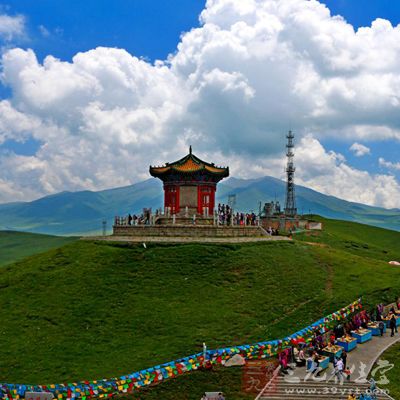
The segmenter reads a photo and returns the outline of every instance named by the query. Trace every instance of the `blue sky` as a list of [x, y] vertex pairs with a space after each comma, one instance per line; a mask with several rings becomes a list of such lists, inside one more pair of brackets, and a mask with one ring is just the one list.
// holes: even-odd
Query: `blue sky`
[[[205, 0], [84, 0], [39, 0], [35, 1], [17, 0], [4, 2], [3, 8], [10, 14], [21, 14], [27, 17], [28, 36], [16, 42], [21, 48], [33, 48], [40, 61], [49, 54], [69, 62], [75, 54], [101, 46], [122, 48], [137, 56], [152, 61], [165, 58], [171, 53], [175, 52], [181, 34], [199, 25], [199, 15], [205, 4]], [[356, 28], [369, 25], [378, 17], [388, 19], [396, 26], [400, 21], [400, 3], [392, 0], [328, 0], [323, 1], [330, 9], [333, 14], [341, 15]], [[379, 166], [366, 158], [355, 157], [348, 149], [348, 145], [335, 141], [323, 141], [333, 150], [341, 152], [358, 167], [367, 167], [378, 172]], [[33, 140], [29, 140], [24, 144], [11, 141], [2, 146], [22, 154], [35, 154], [39, 144]], [[372, 148], [389, 159], [395, 160], [397, 149], [386, 149], [386, 143], [369, 143]], [[3, 98], [10, 94], [4, 86], [0, 92]]]
[[[199, 25], [198, 17], [205, 4], [205, 0], [84, 0], [38, 0], [34, 1], [18, 0], [7, 0], [2, 3], [2, 9], [11, 14], [21, 14], [27, 17], [29, 39], [17, 43], [23, 47], [33, 48], [40, 59], [50, 54], [65, 60], [70, 60], [77, 52], [89, 50], [98, 46], [104, 46], [124, 48], [133, 54], [153, 60], [163, 59], [170, 53], [175, 51], [181, 33]], [[356, 28], [360, 26], [369, 26], [377, 17], [388, 19], [396, 26], [400, 21], [400, 3], [392, 0], [322, 0], [335, 15], [341, 15]], [[48, 36], [44, 35], [41, 26], [49, 32]]]
[[[51, 55], [61, 60], [71, 62], [73, 57], [79, 52], [86, 52], [99, 46], [125, 49], [131, 54], [152, 63], [157, 59], [165, 60], [168, 55], [176, 52], [181, 34], [199, 26], [199, 15], [205, 6], [205, 0], [111, 0], [38, 0], [34, 1], [18, 0], [11, 0], [1, 3], [0, 12], [11, 16], [22, 15], [25, 21], [24, 34], [15, 37], [11, 40], [3, 40], [2, 46], [3, 52], [12, 47], [19, 47], [23, 49], [32, 49], [41, 64], [46, 56]], [[400, 178], [400, 169], [386, 170], [379, 164], [378, 159], [382, 156], [387, 162], [398, 163], [399, 142], [370, 139], [366, 142], [355, 140], [370, 148], [370, 153], [358, 158], [349, 148], [352, 142], [337, 135], [333, 137], [321, 137], [320, 140], [327, 152], [332, 151], [343, 154], [350, 166], [373, 174], [388, 173]], [[369, 25], [377, 18], [388, 19], [394, 26], [400, 23], [400, 3], [392, 0], [325, 0], [333, 15], [341, 15], [356, 28]], [[36, 154], [43, 142], [28, 135], [24, 140], [9, 138], [0, 143], [0, 154], [14, 153], [18, 155], [28, 156]], [[11, 88], [0, 85], [0, 98], [7, 99], [12, 97]]]
[[[159, 0], [155, 1], [139, 0], [44, 0], [31, 1], [21, 0], [14, 1], [10, 0], [5, 3], [10, 14], [22, 14], [28, 17], [29, 38], [24, 45], [33, 48], [41, 60], [49, 54], [64, 60], [70, 60], [77, 52], [90, 50], [98, 46], [115, 47], [123, 48], [133, 54], [153, 60], [166, 58], [169, 53], [175, 51], [181, 33], [198, 25], [198, 17], [204, 5], [204, 0]], [[48, 36], [41, 34], [42, 26], [49, 32]]]
[[322, 2], [329, 7], [333, 14], [342, 15], [350, 23], [355, 27], [365, 26], [369, 26], [374, 19], [378, 18], [384, 18], [390, 20], [394, 26], [400, 22], [400, 3], [392, 0], [326, 0]]

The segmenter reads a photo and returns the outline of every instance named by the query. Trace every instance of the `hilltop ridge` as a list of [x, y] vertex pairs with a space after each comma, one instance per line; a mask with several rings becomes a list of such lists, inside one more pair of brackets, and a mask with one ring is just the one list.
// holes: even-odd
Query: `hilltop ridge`
[[[99, 191], [64, 192], [45, 197], [31, 202], [19, 203], [0, 204], [0, 230], [16, 230], [61, 235], [77, 235], [100, 234], [102, 227], [102, 220], [106, 220], [110, 230], [115, 215], [126, 215], [130, 213], [141, 213], [144, 207], [159, 208], [163, 203], [162, 183], [155, 179], [150, 179], [129, 186]], [[353, 221], [400, 231], [400, 209], [391, 210], [354, 203], [322, 194], [306, 187], [296, 186], [297, 206], [300, 213], [307, 213], [318, 214], [326, 217]], [[231, 178], [219, 184], [216, 201], [226, 203], [230, 194], [236, 194], [237, 198], [236, 209], [243, 211], [253, 211], [258, 212], [260, 202], [279, 200], [283, 205], [285, 193], [285, 182], [271, 177], [266, 177], [255, 179], [243, 179]]]

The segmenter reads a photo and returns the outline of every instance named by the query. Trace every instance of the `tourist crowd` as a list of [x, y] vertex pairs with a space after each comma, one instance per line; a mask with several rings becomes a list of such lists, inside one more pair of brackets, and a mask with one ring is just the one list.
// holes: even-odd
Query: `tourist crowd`
[[[254, 226], [258, 225], [258, 216], [254, 213], [242, 213], [238, 212], [234, 213], [232, 208], [228, 205], [224, 204], [218, 204], [218, 208], [215, 210], [216, 214], [216, 220], [219, 225], [232, 226], [230, 225], [249, 226]], [[151, 209], [145, 211], [139, 215], [129, 213], [127, 216], [122, 217], [116, 216], [114, 220], [114, 225], [125, 226], [144, 225], [148, 225], [152, 223], [152, 217], [157, 217], [161, 215], [161, 210], [156, 210], [155, 214], [151, 214]], [[270, 227], [268, 233], [271, 235], [278, 235], [278, 231]], [[195, 213], [192, 218], [195, 224], [196, 217]]]
[[[296, 366], [301, 367], [307, 366], [309, 374], [316, 377], [320, 376], [323, 370], [319, 365], [327, 358], [327, 351], [334, 355], [333, 360], [333, 369], [330, 376], [328, 376], [328, 380], [334, 377], [340, 382], [346, 380], [350, 380], [350, 376], [352, 371], [347, 365], [347, 354], [344, 348], [337, 346], [337, 342], [350, 342], [354, 340], [352, 333], [356, 333], [363, 329], [367, 329], [372, 324], [379, 327], [380, 336], [383, 336], [387, 324], [390, 329], [391, 336], [393, 336], [398, 332], [397, 321], [400, 317], [400, 298], [395, 305], [385, 312], [383, 305], [378, 305], [376, 309], [369, 314], [365, 309], [342, 324], [337, 325], [332, 331], [323, 333], [319, 331], [315, 332], [311, 341], [306, 343], [303, 339], [292, 341], [292, 347], [282, 351], [279, 355], [280, 370], [283, 375], [291, 374], [290, 370]], [[377, 389], [375, 381], [371, 378], [370, 385], [369, 394], [363, 394], [359, 395], [353, 392], [349, 393], [348, 400], [357, 400], [377, 399], [376, 395]]]
[[258, 223], [257, 215], [253, 212], [254, 213], [240, 213], [238, 212], [234, 213], [233, 209], [228, 204], [218, 204], [217, 213], [218, 223], [221, 225], [237, 225], [256, 226]]
[[272, 228], [274, 227], [269, 226], [266, 230], [267, 233], [272, 236], [279, 236], [279, 230], [277, 229]]
[[[393, 337], [395, 333], [399, 333], [398, 332], [396, 317], [396, 311], [394, 307], [395, 306], [392, 306], [389, 311], [389, 313], [387, 317], [386, 316], [386, 320], [389, 320], [389, 327], [391, 331], [391, 337]], [[383, 304], [379, 304], [376, 309], [376, 321], [379, 321], [380, 326], [382, 326], [381, 332], [381, 336], [383, 334], [382, 330], [384, 329], [384, 325], [383, 316], [384, 308]], [[397, 309], [400, 310], [400, 298], [397, 302]]]
[[[123, 217], [115, 217], [114, 224], [116, 225], [120, 225], [124, 226], [129, 225], [129, 226], [140, 225], [147, 225], [151, 224], [151, 222], [152, 214], [151, 209], [145, 209], [143, 213], [139, 215], [134, 214], [132, 215], [129, 213], [127, 216]], [[159, 210], [156, 210], [155, 216], [157, 217], [159, 214]]]

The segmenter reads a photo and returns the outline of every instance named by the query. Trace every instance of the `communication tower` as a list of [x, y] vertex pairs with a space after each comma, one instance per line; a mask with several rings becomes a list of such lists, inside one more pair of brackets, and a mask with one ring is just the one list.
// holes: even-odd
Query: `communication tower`
[[287, 165], [286, 169], [287, 179], [286, 191], [285, 212], [285, 216], [290, 217], [295, 217], [297, 214], [296, 202], [295, 197], [295, 192], [294, 175], [295, 171], [294, 162], [294, 134], [290, 130], [286, 136], [287, 142], [286, 146], [287, 150], [286, 154], [287, 158]]

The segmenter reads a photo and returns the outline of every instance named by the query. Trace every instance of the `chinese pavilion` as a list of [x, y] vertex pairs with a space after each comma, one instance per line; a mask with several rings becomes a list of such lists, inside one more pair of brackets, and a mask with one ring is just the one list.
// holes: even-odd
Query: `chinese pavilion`
[[188, 155], [179, 160], [161, 167], [154, 167], [150, 166], [150, 172], [151, 176], [161, 179], [164, 184], [164, 207], [169, 213], [182, 215], [186, 213], [204, 215], [213, 215], [213, 211], [215, 206], [215, 195], [217, 183], [224, 178], [229, 176], [229, 167], [218, 167], [213, 163], [208, 163], [200, 159], [193, 154], [190, 146]]

